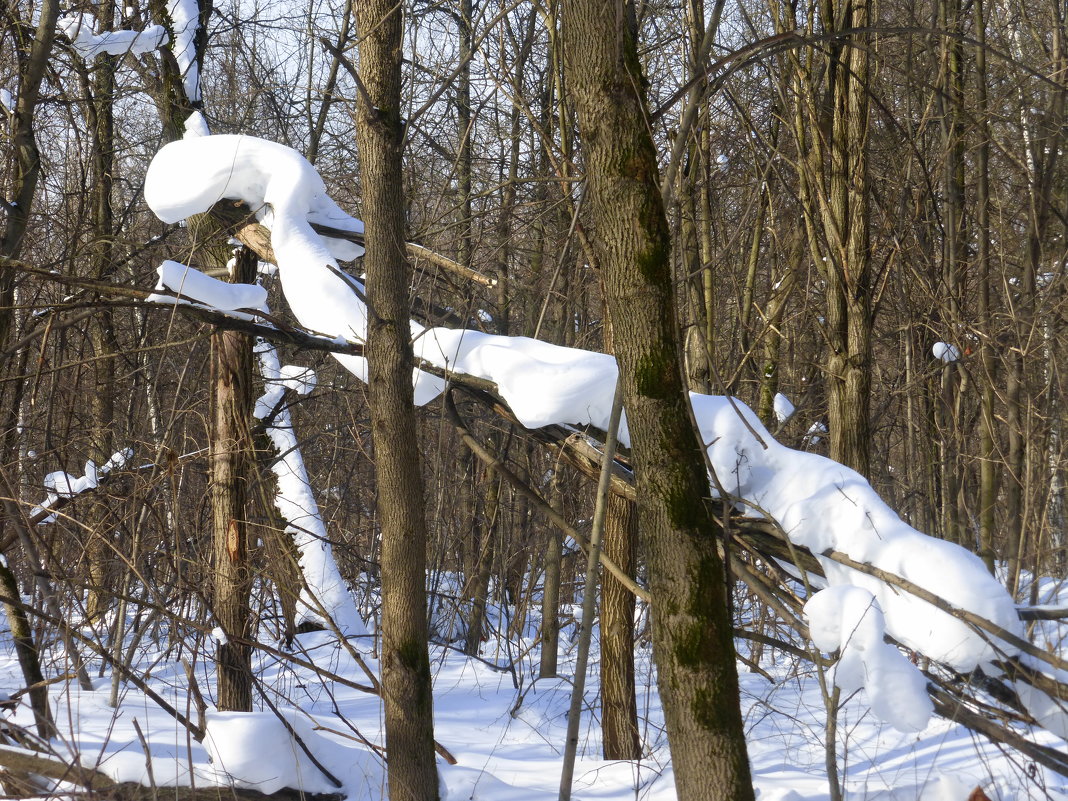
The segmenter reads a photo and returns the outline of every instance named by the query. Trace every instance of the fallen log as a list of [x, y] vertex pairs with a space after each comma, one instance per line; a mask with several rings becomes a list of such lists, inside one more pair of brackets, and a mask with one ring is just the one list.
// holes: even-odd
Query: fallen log
[[[57, 758], [10, 746], [0, 746], [0, 767], [17, 774], [30, 774], [74, 784], [114, 801], [150, 801], [159, 797], [161, 788], [148, 786], [133, 782], [117, 782], [97, 770], [67, 763]], [[225, 786], [167, 787], [165, 792], [166, 798], [176, 801], [266, 801], [343, 801], [345, 794], [309, 793], [298, 789], [283, 788], [269, 795], [255, 790]]]

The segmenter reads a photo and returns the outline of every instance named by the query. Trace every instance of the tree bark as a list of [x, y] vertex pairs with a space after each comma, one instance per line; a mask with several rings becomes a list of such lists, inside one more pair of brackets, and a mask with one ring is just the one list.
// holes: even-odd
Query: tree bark
[[[253, 577], [248, 556], [249, 536], [246, 509], [253, 446], [249, 423], [253, 401], [250, 381], [252, 373], [252, 339], [246, 335], [229, 331], [218, 331], [212, 335], [212, 397], [210, 454], [212, 481], [211, 493], [215, 560], [213, 605], [214, 617], [227, 639], [217, 644], [217, 708], [226, 711], [252, 711], [251, 649], [246, 643], [250, 639], [251, 613], [248, 605]], [[236, 262], [235, 281], [249, 282], [255, 279], [256, 258], [251, 252], [243, 250]]]
[[[810, 47], [790, 55], [795, 93], [794, 129], [799, 151], [799, 193], [812, 259], [824, 274], [826, 302], [825, 331], [829, 347], [826, 363], [830, 457], [869, 477], [871, 456], [870, 407], [873, 321], [868, 158], [870, 69], [867, 41], [851, 42], [864, 34], [832, 41], [825, 65], [819, 64], [824, 48]], [[818, 9], [824, 33], [866, 27], [871, 15], [871, 0], [823, 0]], [[779, 27], [797, 25], [790, 19], [779, 19]], [[816, 23], [811, 15], [808, 22], [810, 33]]]
[[382, 681], [390, 798], [396, 801], [436, 800], [439, 792], [434, 753], [431, 676], [429, 667], [425, 578], [427, 533], [423, 507], [423, 484], [418, 455], [412, 381], [413, 358], [410, 334], [408, 293], [412, 269], [405, 255], [400, 88], [402, 9], [388, 0], [371, 0], [357, 4], [357, 26], [360, 33], [360, 74], [364, 90], [356, 121], [366, 239], [367, 292], [370, 312], [366, 352], [369, 366], [368, 393], [378, 489], [378, 506], [382, 535]]
[[[5, 605], [8, 622], [14, 647], [26, 686], [31, 688], [28, 693], [37, 731], [40, 737], [47, 740], [54, 736], [56, 731], [48, 700], [47, 686], [41, 669], [39, 652], [33, 640], [31, 626], [26, 612], [20, 607], [12, 605]], [[15, 576], [6, 563], [0, 560], [0, 589], [6, 597], [18, 598], [20, 594]]]
[[654, 650], [679, 798], [683, 801], [754, 798], [743, 732], [724, 571], [715, 543], [720, 533], [704, 501], [710, 491], [683, 384], [671, 282], [670, 241], [646, 107], [639, 88], [643, 86], [631, 16], [621, 1], [571, 0], [563, 5], [565, 70], [575, 102], [587, 171], [586, 202], [595, 227], [594, 244], [602, 266], [637, 473], [640, 529], [648, 562], [653, 603]]
[[[601, 628], [601, 653], [600, 670], [602, 705], [602, 733], [603, 755], [606, 760], [633, 760], [641, 757], [641, 743], [638, 729], [634, 661], [634, 624], [635, 598], [631, 591], [605, 569], [602, 573], [600, 624]], [[606, 515], [602, 546], [604, 554], [629, 575], [633, 575], [636, 562], [637, 515], [634, 502], [611, 494], [607, 500]]]
[[[102, 53], [95, 58], [88, 111], [93, 132], [92, 179], [93, 279], [109, 278], [113, 268], [115, 229], [112, 195], [115, 157], [114, 114], [115, 74], [120, 58]], [[110, 309], [103, 309], [90, 320], [89, 332], [93, 353], [92, 367], [94, 390], [91, 400], [93, 427], [89, 457], [99, 465], [104, 464], [112, 455], [115, 399], [115, 377], [113, 316]], [[111, 532], [115, 523], [108, 499], [103, 493], [94, 498], [89, 516], [86, 548], [88, 557], [89, 589], [86, 608], [86, 618], [94, 622], [104, 614], [110, 601], [114, 551], [111, 542]], [[102, 31], [114, 28], [114, 4], [107, 2], [99, 5], [98, 18]]]
[[[11, 128], [10, 144], [14, 154], [5, 214], [6, 222], [0, 235], [0, 257], [15, 259], [20, 254], [36, 195], [37, 184], [41, 171], [40, 154], [35, 141], [34, 120], [41, 87], [52, 48], [60, 7], [58, 0], [43, 0], [39, 9], [39, 20], [33, 40], [27, 51], [18, 51], [19, 75], [17, 97]], [[4, 604], [19, 661], [28, 686], [38, 685], [29, 694], [38, 732], [44, 737], [51, 736], [54, 727], [49, 708], [47, 686], [42, 683], [39, 653], [32, 639], [32, 631], [24, 610], [10, 604]], [[19, 409], [22, 402], [24, 382], [6, 382], [0, 393], [0, 446], [4, 464], [11, 464], [17, 448]], [[6, 351], [16, 328], [15, 280], [17, 273], [13, 267], [4, 267], [0, 272], [0, 349]], [[15, 504], [4, 504], [0, 509], [0, 532], [6, 540], [13, 521], [8, 518], [15, 514]], [[0, 580], [7, 595], [18, 598], [16, 579], [6, 564], [0, 572]], [[26, 354], [24, 350], [14, 359], [0, 357], [0, 364], [9, 363], [15, 367], [13, 375], [23, 373]], [[17, 475], [11, 483], [18, 487]]]

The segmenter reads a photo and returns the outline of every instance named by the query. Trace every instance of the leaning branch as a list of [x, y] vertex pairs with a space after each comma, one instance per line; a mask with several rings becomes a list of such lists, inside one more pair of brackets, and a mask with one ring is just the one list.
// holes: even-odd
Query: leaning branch
[[109, 281], [61, 275], [52, 271], [36, 267], [23, 261], [0, 256], [0, 268], [14, 269], [63, 286], [85, 290], [107, 298], [130, 301], [143, 308], [176, 312], [188, 317], [228, 330], [233, 330], [280, 344], [295, 346], [303, 349], [346, 354], [363, 355], [363, 344], [322, 335], [289, 325], [275, 316], [255, 310], [228, 312], [195, 303], [186, 297], [168, 290], [148, 290], [120, 285]]
[[[547, 502], [532, 488], [525, 482], [521, 480], [494, 455], [487, 450], [473, 437], [457, 411], [450, 392], [445, 399], [445, 407], [446, 415], [469, 450], [489, 467], [503, 478], [518, 492], [526, 498], [556, 526], [588, 552], [590, 547], [589, 541], [567, 522], [566, 518]], [[643, 588], [606, 556], [601, 554], [600, 561], [613, 576], [630, 591], [647, 602], [651, 602], [651, 597], [647, 590]]]
[[[270, 241], [270, 229], [256, 221], [252, 211], [242, 202], [225, 200], [217, 203], [210, 209], [209, 214], [225, 226], [235, 231], [236, 238], [256, 253], [260, 259], [273, 264], [277, 263]], [[495, 287], [497, 281], [421, 245], [406, 241], [405, 248], [409, 256], [422, 260], [474, 283], [487, 287]], [[364, 234], [312, 223], [312, 228], [322, 235], [355, 243], [362, 247], [364, 243]]]

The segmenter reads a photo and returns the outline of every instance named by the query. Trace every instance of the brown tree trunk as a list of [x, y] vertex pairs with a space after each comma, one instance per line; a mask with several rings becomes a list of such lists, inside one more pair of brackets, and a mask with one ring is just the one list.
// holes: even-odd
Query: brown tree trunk
[[[641, 743], [638, 729], [634, 663], [634, 625], [635, 599], [633, 594], [605, 569], [602, 573], [601, 607], [600, 611], [601, 643], [600, 677], [601, 681], [603, 757], [608, 760], [640, 759]], [[610, 493], [608, 497], [602, 545], [603, 554], [629, 575], [633, 576], [636, 562], [635, 545], [637, 534], [637, 516], [634, 502]]]
[[[93, 257], [92, 278], [103, 279], [112, 273], [115, 229], [112, 201], [114, 177], [114, 115], [115, 73], [119, 59], [106, 53], [95, 58], [88, 111], [93, 131], [92, 195]], [[114, 336], [112, 310], [103, 309], [90, 320], [90, 340], [93, 352], [92, 366], [94, 390], [91, 400], [93, 427], [89, 457], [99, 465], [104, 464], [112, 455], [115, 395]], [[89, 515], [86, 545], [90, 585], [85, 614], [90, 621], [100, 618], [110, 602], [114, 554], [111, 538], [114, 521], [108, 498], [101, 494], [93, 500]], [[98, 8], [99, 21], [102, 31], [114, 28], [114, 4], [105, 1]]]
[[[7, 604], [6, 609], [8, 622], [14, 647], [26, 686], [32, 688], [28, 693], [37, 731], [42, 738], [48, 739], [55, 735], [56, 731], [48, 700], [48, 693], [40, 665], [39, 653], [33, 641], [31, 625], [24, 609], [18, 606]], [[16, 579], [13, 573], [4, 561], [0, 561], [0, 590], [6, 597], [19, 598], [20, 594]]]
[[565, 70], [575, 103], [587, 169], [586, 201], [595, 227], [594, 244], [602, 266], [637, 474], [640, 530], [649, 566], [655, 654], [679, 799], [683, 801], [741, 800], [754, 798], [739, 707], [738, 688], [723, 565], [716, 552], [716, 537], [721, 534], [704, 502], [710, 491], [682, 381], [676, 317], [672, 295], [669, 235], [645, 102], [638, 90], [643, 84], [630, 12], [621, 1], [571, 0], [563, 4]]
[[[866, 476], [870, 475], [870, 412], [873, 308], [872, 304], [868, 157], [870, 69], [867, 42], [841, 38], [829, 45], [826, 63], [820, 64], [824, 48], [809, 47], [790, 55], [795, 93], [794, 129], [799, 151], [799, 193], [812, 259], [824, 274], [826, 302], [825, 331], [829, 348], [825, 363], [831, 457]], [[824, 0], [818, 8], [824, 32], [866, 27], [871, 13], [871, 0]], [[779, 29], [796, 25], [791, 19], [779, 19]], [[808, 23], [810, 32], [816, 23], [810, 16]]]
[[360, 74], [365, 90], [356, 120], [366, 238], [367, 293], [370, 311], [367, 344], [369, 370], [368, 391], [378, 490], [378, 507], [382, 533], [382, 679], [390, 798], [394, 801], [419, 801], [439, 798], [434, 752], [431, 679], [429, 667], [425, 578], [427, 533], [423, 507], [423, 486], [416, 438], [408, 298], [412, 269], [405, 255], [400, 92], [402, 8], [388, 0], [370, 0], [357, 4], [357, 27], [362, 37], [359, 48]]
[[[10, 145], [13, 152], [4, 227], [0, 236], [0, 256], [14, 258], [19, 256], [36, 196], [37, 183], [41, 172], [40, 155], [35, 141], [34, 120], [41, 87], [52, 48], [60, 7], [58, 0], [43, 0], [39, 8], [39, 20], [33, 40], [25, 51], [18, 51], [19, 75], [16, 105], [11, 123]], [[4, 604], [16, 651], [27, 685], [39, 685], [29, 693], [38, 733], [44, 737], [51, 736], [54, 730], [48, 702], [47, 686], [43, 684], [39, 656], [25, 612], [17, 606]], [[0, 446], [4, 464], [11, 464], [17, 448], [17, 428], [24, 383], [5, 381], [0, 393]], [[0, 271], [0, 350], [6, 351], [15, 329], [15, 269], [5, 268]], [[8, 535], [13, 521], [5, 518], [18, 514], [15, 503], [7, 503], [0, 507], [0, 534]], [[3, 565], [0, 578], [5, 594], [18, 599], [17, 583], [11, 570]], [[25, 350], [14, 357], [0, 357], [0, 365], [15, 367], [10, 372], [17, 376], [23, 372], [26, 355]], [[19, 478], [16, 474], [11, 484], [18, 487]]]
[[[561, 535], [555, 526], [548, 526], [546, 530], [543, 562], [544, 576], [541, 610], [542, 619], [541, 630], [541, 647], [539, 677], [545, 678], [558, 676], [558, 665], [560, 622], [559, 617], [562, 561], [563, 557]], [[549, 488], [549, 502], [556, 508], [560, 508], [559, 497], [559, 471], [554, 469]]]
[[486, 613], [490, 581], [495, 552], [494, 542], [496, 538], [501, 510], [500, 495], [502, 488], [501, 481], [494, 471], [487, 469], [482, 475], [481, 526], [477, 523], [479, 500], [474, 503], [476, 521], [472, 533], [472, 544], [476, 550], [468, 587], [465, 592], [465, 601], [470, 600], [470, 615], [465, 636], [464, 652], [469, 655], [479, 654], [486, 624]]
[[[249, 425], [252, 408], [252, 342], [249, 336], [227, 330], [212, 334], [212, 400], [210, 454], [212, 485], [211, 493], [215, 558], [213, 608], [215, 620], [227, 638], [217, 644], [217, 708], [226, 711], [252, 711], [252, 679], [249, 646], [233, 639], [249, 640], [251, 620], [249, 605], [252, 577], [248, 556], [248, 529], [246, 509], [253, 445]], [[249, 282], [255, 279], [256, 258], [250, 251], [243, 251], [237, 261], [235, 281]]]

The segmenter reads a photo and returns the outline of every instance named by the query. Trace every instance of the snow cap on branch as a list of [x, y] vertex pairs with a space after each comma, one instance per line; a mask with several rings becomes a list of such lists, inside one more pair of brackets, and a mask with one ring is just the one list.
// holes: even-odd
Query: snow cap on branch
[[811, 638], [818, 648], [827, 653], [841, 652], [832, 670], [834, 684], [847, 693], [865, 688], [873, 711], [880, 719], [903, 732], [918, 731], [925, 728], [933, 712], [933, 705], [926, 692], [926, 680], [920, 671], [894, 646], [884, 642], [885, 620], [878, 603], [872, 594], [858, 587], [838, 586], [822, 590], [811, 597], [803, 609], [809, 622]]
[[241, 283], [233, 284], [221, 281], [184, 264], [166, 259], [157, 269], [159, 279], [156, 289], [168, 289], [186, 298], [209, 307], [223, 311], [234, 311], [239, 309], [266, 310], [267, 292], [262, 286]]
[[945, 363], [952, 363], [960, 360], [960, 350], [954, 345], [943, 342], [936, 342], [932, 347], [932, 353], [935, 358]]
[[83, 13], [71, 13], [59, 19], [58, 29], [69, 38], [75, 50], [85, 59], [91, 59], [100, 54], [119, 56], [129, 53], [139, 55], [153, 51], [168, 43], [169, 38], [165, 29], [158, 25], [149, 25], [142, 31], [121, 30], [117, 31], [108, 31], [97, 34], [95, 30], [96, 21], [92, 15]]

